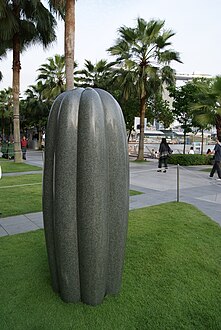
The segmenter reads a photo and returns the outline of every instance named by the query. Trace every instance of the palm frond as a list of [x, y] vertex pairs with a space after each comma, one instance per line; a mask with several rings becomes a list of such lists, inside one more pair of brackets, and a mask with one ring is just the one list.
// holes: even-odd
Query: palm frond
[[179, 53], [174, 51], [175, 50], [166, 50], [162, 52], [160, 52], [158, 53], [159, 59], [160, 62], [165, 63], [170, 63], [171, 61], [175, 61], [181, 63], [182, 63], [182, 62], [180, 58]]

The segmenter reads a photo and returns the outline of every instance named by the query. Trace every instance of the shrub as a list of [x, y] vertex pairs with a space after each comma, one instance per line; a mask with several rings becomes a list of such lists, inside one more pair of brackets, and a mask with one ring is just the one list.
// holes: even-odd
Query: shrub
[[197, 154], [172, 154], [168, 159], [168, 163], [171, 164], [178, 164], [183, 166], [200, 165], [211, 165], [212, 163], [212, 156], [209, 156]]

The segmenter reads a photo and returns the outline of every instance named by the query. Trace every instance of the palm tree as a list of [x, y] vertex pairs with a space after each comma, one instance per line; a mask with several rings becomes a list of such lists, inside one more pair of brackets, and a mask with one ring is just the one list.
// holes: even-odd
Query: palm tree
[[40, 80], [36, 85], [31, 85], [25, 92], [25, 97], [22, 99], [21, 104], [21, 114], [23, 115], [26, 128], [28, 128], [31, 126], [37, 127], [38, 131], [38, 135], [39, 147], [41, 146], [41, 141], [43, 128], [47, 127], [46, 126], [47, 120], [52, 103], [52, 101], [48, 102], [44, 100], [43, 95], [45, 88], [45, 87]]
[[170, 38], [175, 34], [170, 30], [163, 30], [165, 21], [156, 20], [152, 20], [148, 22], [141, 18], [137, 18], [137, 26], [134, 28], [129, 28], [124, 26], [119, 28], [119, 37], [114, 45], [108, 49], [111, 55], [116, 56], [118, 64], [123, 68], [126, 73], [125, 77], [123, 79], [122, 87], [126, 90], [125, 94], [129, 94], [131, 89], [136, 89], [139, 98], [140, 106], [140, 133], [138, 159], [143, 161], [144, 157], [144, 124], [146, 105], [148, 97], [147, 88], [149, 79], [165, 66], [167, 66], [174, 60], [180, 62], [179, 54], [173, 50], [167, 48], [171, 45]]
[[108, 63], [106, 60], [102, 59], [95, 63], [97, 64], [92, 64], [92, 62], [88, 60], [85, 60], [84, 68], [83, 70], [75, 71], [75, 80], [77, 85], [80, 86], [90, 86], [96, 88], [106, 88], [107, 86], [108, 81], [110, 81], [113, 71], [113, 62]]
[[20, 72], [21, 68], [20, 57], [21, 52], [34, 43], [41, 43], [45, 47], [56, 39], [55, 30], [56, 22], [53, 16], [43, 5], [40, 0], [32, 0], [28, 1], [24, 0], [15, 0], [11, 1], [0, 1], [0, 44], [1, 42], [0, 55], [3, 49], [6, 51], [12, 49], [13, 51], [13, 92], [14, 130], [15, 152], [15, 162], [22, 162], [20, 139], [19, 103], [20, 83]]
[[40, 80], [44, 85], [44, 89], [42, 93], [43, 98], [47, 100], [52, 100], [52, 101], [61, 93], [65, 91], [65, 84], [66, 80], [65, 71], [65, 56], [56, 54], [53, 59], [52, 57], [51, 57], [47, 59], [48, 63], [44, 64], [42, 64], [40, 68], [38, 70], [40, 73], [37, 78], [38, 83]]
[[217, 137], [221, 137], [221, 76], [217, 76], [214, 81], [212, 88], [212, 92], [216, 99], [216, 101], [214, 105], [215, 112], [215, 124], [217, 132]]
[[213, 79], [208, 79], [194, 80], [193, 83], [198, 90], [197, 97], [197, 101], [192, 106], [195, 115], [197, 120], [200, 124], [200, 125], [205, 127], [208, 125], [215, 126], [217, 133], [217, 137], [221, 137], [221, 76], [217, 76]]
[[66, 85], [66, 90], [70, 90], [74, 88], [74, 80], [73, 76], [74, 68], [74, 59], [75, 37], [75, 0], [49, 0], [49, 5], [50, 3], [51, 10], [57, 12], [65, 21], [65, 57], [65, 63]]

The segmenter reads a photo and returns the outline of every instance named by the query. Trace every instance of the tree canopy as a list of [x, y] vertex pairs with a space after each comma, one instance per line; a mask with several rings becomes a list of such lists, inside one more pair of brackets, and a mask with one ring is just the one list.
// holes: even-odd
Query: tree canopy
[[20, 139], [19, 99], [20, 87], [20, 72], [21, 68], [20, 57], [21, 52], [27, 49], [27, 47], [33, 44], [38, 43], [42, 44], [44, 48], [56, 39], [55, 31], [56, 21], [54, 17], [40, 0], [32, 0], [28, 1], [24, 0], [13, 0], [11, 1], [0, 1], [0, 55], [4, 54], [9, 50], [13, 50], [13, 84], [12, 88], [13, 92], [13, 105], [14, 117], [13, 121], [14, 125], [14, 138], [15, 158], [15, 162], [22, 162]]
[[[162, 72], [166, 73], [166, 69], [173, 60], [181, 62], [179, 55], [177, 52], [170, 48], [171, 44], [170, 40], [174, 35], [174, 31], [164, 29], [165, 21], [157, 20], [151, 20], [148, 22], [141, 18], [138, 18], [136, 22], [136, 27], [132, 28], [123, 26], [118, 29], [119, 37], [116, 41], [115, 45], [109, 48], [108, 50], [110, 54], [116, 57], [116, 61], [120, 69], [122, 74], [121, 78], [125, 96], [129, 95], [132, 90], [136, 90], [140, 105], [140, 133], [138, 159], [143, 161], [144, 157], [144, 121], [147, 105], [147, 101], [149, 96], [148, 91], [148, 84], [152, 78], [156, 77], [158, 73], [164, 80], [165, 78]], [[170, 69], [170, 76], [173, 71]]]

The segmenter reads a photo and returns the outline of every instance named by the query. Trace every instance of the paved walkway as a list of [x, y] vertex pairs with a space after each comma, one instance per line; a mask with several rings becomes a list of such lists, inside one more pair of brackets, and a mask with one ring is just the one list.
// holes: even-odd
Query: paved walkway
[[[179, 167], [179, 181], [176, 166], [170, 166], [167, 173], [158, 173], [156, 161], [142, 163], [130, 162], [130, 189], [137, 190], [143, 192], [143, 195], [130, 196], [130, 209], [142, 208], [142, 207], [159, 204], [172, 201], [180, 201], [189, 203], [194, 205], [207, 215], [212, 219], [221, 225], [221, 183], [215, 179], [211, 180], [208, 177], [209, 173], [201, 171], [203, 167]], [[42, 212], [34, 213], [4, 218], [0, 218], [0, 236], [4, 236], [31, 231], [36, 229], [43, 228], [43, 221]], [[43, 166], [43, 161], [42, 152], [29, 152], [26, 162], [33, 165]], [[178, 188], [178, 181], [179, 183], [179, 191]]]
[[221, 182], [216, 180], [215, 175], [213, 180], [209, 179], [209, 173], [202, 171], [203, 167], [202, 166], [190, 167], [179, 167], [179, 191], [177, 185], [177, 166], [171, 166], [166, 173], [158, 173], [156, 170], [157, 163], [140, 164], [138, 166], [134, 163], [132, 163], [130, 174], [130, 185], [131, 189], [142, 191], [146, 194], [142, 195], [136, 196], [130, 198], [130, 209], [159, 204], [172, 201], [179, 201], [189, 203], [194, 205], [212, 219], [221, 225]]

